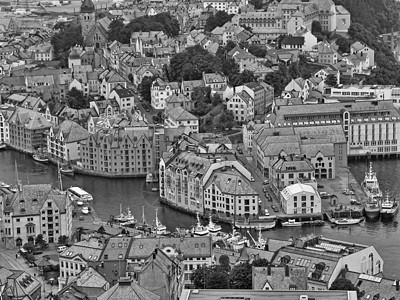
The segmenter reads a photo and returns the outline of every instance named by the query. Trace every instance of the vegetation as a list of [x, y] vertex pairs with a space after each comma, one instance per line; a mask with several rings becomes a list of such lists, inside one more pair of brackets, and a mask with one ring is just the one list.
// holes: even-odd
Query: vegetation
[[352, 291], [356, 291], [358, 290], [353, 284], [351, 281], [345, 278], [341, 278], [339, 277], [333, 282], [330, 288], [330, 290], [341, 290]]
[[40, 247], [40, 249], [46, 249], [48, 246], [47, 242], [44, 239], [42, 234], [38, 234], [35, 239], [35, 245]]
[[209, 17], [206, 22], [205, 29], [203, 30], [210, 32], [216, 28], [216, 27], [220, 27], [232, 19], [234, 15], [229, 15], [224, 11], [217, 11], [217, 13], [216, 14]]
[[64, 235], [60, 236], [59, 236], [58, 240], [58, 244], [61, 245], [65, 245], [67, 244], [69, 239], [68, 236]]
[[163, 31], [166, 35], [171, 36], [178, 36], [180, 31], [179, 21], [168, 13], [161, 13], [154, 16], [143, 16], [135, 19], [125, 26], [124, 25], [121, 19], [115, 20], [110, 24], [109, 31], [108, 40], [112, 41], [116, 40], [122, 43], [129, 43], [132, 32], [149, 31]]
[[67, 60], [68, 59], [69, 51], [73, 46], [78, 45], [83, 45], [83, 39], [81, 31], [81, 28], [69, 23], [64, 26], [61, 29], [58, 33], [54, 34], [51, 40], [51, 43], [54, 49], [55, 57], [56, 60], [60, 60], [62, 68], [68, 65]]
[[83, 95], [82, 91], [79, 90], [74, 87], [67, 93], [66, 99], [69, 104], [70, 107], [75, 109], [79, 109], [88, 108], [89, 106], [89, 102], [88, 98]]
[[150, 103], [151, 101], [151, 86], [153, 81], [156, 80], [157, 77], [153, 76], [154, 77], [149, 77], [147, 76], [143, 78], [141, 82], [138, 86], [138, 90], [143, 99], [144, 100]]
[[28, 252], [33, 252], [35, 248], [34, 244], [30, 243], [26, 243], [23, 245], [23, 249], [24, 249]]

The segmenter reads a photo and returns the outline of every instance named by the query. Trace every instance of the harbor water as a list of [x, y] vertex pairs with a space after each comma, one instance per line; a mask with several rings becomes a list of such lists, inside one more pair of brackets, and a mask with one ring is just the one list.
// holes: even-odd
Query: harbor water
[[[158, 192], [151, 192], [152, 184], [146, 184], [144, 179], [133, 178], [129, 179], [110, 179], [78, 175], [72, 177], [62, 176], [64, 189], [73, 186], [79, 186], [94, 196], [93, 206], [98, 216], [105, 221], [109, 219], [111, 215], [119, 215], [120, 205], [126, 210], [128, 206], [138, 220], [142, 221], [142, 208], [144, 207], [146, 221], [152, 224], [155, 219], [155, 209], [158, 208], [158, 215], [161, 222], [167, 226], [168, 230], [174, 231], [176, 227], [189, 228], [195, 224], [195, 217], [175, 210], [159, 202]], [[292, 227], [267, 231], [263, 233], [264, 237], [283, 239], [307, 235], [311, 233], [345, 241], [375, 246], [385, 261], [384, 270], [385, 277], [392, 279], [400, 279], [400, 256], [398, 247], [400, 246], [400, 229], [394, 225], [394, 221], [385, 223], [378, 222], [363, 222], [359, 225], [347, 227], [331, 227], [328, 223], [321, 227]], [[50, 183], [58, 187], [56, 166], [37, 163], [30, 156], [10, 150], [0, 151], [0, 180], [10, 184], [15, 184], [16, 180], [15, 167], [17, 161], [19, 179], [25, 184]], [[398, 183], [400, 176], [400, 160], [381, 160], [373, 162], [373, 167], [376, 172], [383, 192], [400, 199], [400, 187]], [[366, 161], [350, 163], [351, 170], [358, 182], [362, 181], [367, 167]], [[222, 225], [225, 231], [231, 230], [228, 225]], [[399, 213], [394, 219], [400, 221]]]

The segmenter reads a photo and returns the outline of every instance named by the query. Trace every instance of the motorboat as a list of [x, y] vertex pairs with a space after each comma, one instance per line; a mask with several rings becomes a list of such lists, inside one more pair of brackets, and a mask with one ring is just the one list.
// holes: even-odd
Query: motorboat
[[146, 183], [152, 183], [153, 181], [153, 175], [151, 174], [147, 174], [146, 177]]
[[206, 227], [210, 233], [211, 234], [215, 234], [221, 231], [222, 229], [223, 228], [219, 225], [215, 224], [212, 220], [212, 216], [210, 213], [209, 218], [209, 223]]
[[127, 213], [124, 213], [122, 210], [122, 205], [120, 205], [120, 213], [119, 215], [114, 217], [114, 220], [118, 222], [122, 223], [130, 221], [136, 221], [129, 208], [128, 206]]
[[264, 250], [267, 243], [267, 241], [263, 238], [262, 233], [261, 227], [259, 227], [258, 230], [258, 239], [256, 240], [253, 238], [249, 231], [247, 231], [248, 235], [250, 236], [253, 241], [254, 245], [251, 247], [257, 249]]
[[0, 146], [0, 150], [6, 149], [7, 145], [5, 143], [1, 143]]
[[83, 213], [81, 214], [88, 215], [90, 211], [88, 206], [83, 206], [81, 212]]
[[11, 186], [10, 185], [5, 183], [6, 182], [0, 182], [0, 188], [11, 188]]
[[377, 173], [373, 171], [372, 167], [372, 163], [370, 162], [368, 171], [365, 174], [364, 180], [361, 185], [364, 191], [368, 198], [380, 198], [382, 197], [382, 193], [380, 189], [378, 180], [376, 174]]
[[364, 209], [365, 214], [367, 218], [372, 219], [378, 218], [380, 215], [381, 207], [380, 202], [377, 198], [369, 197]]
[[298, 221], [297, 221], [294, 219], [288, 219], [288, 221], [284, 222], [282, 222], [282, 226], [285, 227], [297, 227], [302, 226], [302, 222]]
[[34, 153], [33, 158], [36, 162], [44, 163], [48, 163], [49, 161], [48, 157], [44, 154], [35, 154]]
[[351, 218], [343, 218], [334, 220], [335, 225], [352, 225], [359, 224], [362, 220], [363, 222], [363, 218], [359, 218], [355, 219]]
[[156, 217], [154, 230], [157, 235], [161, 235], [166, 234], [167, 230], [167, 227], [160, 222], [158, 218], [158, 209], [156, 209]]
[[85, 203], [81, 200], [77, 200], [76, 203], [78, 206], [81, 206]]
[[67, 176], [74, 176], [74, 169], [67, 165], [65, 165], [60, 168], [60, 173]]
[[380, 213], [382, 218], [385, 219], [393, 218], [397, 213], [398, 211], [398, 205], [394, 198], [390, 199], [389, 196], [386, 196], [385, 200], [382, 202], [381, 207]]
[[197, 211], [197, 223], [195, 227], [193, 229], [193, 234], [196, 236], [205, 236], [209, 235], [209, 231], [207, 227], [202, 225], [200, 221], [199, 213]]
[[236, 227], [232, 226], [232, 232], [231, 236], [226, 239], [226, 243], [235, 251], [237, 251], [249, 245], [249, 240], [239, 232], [235, 230], [235, 228]]

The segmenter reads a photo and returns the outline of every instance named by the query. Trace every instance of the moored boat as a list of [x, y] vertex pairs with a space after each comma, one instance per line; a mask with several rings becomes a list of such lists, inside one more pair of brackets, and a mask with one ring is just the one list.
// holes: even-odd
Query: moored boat
[[46, 155], [42, 154], [35, 154], [34, 153], [33, 158], [36, 162], [44, 163], [48, 163], [49, 161], [48, 157]]
[[197, 211], [197, 223], [195, 227], [193, 229], [193, 234], [196, 236], [205, 236], [209, 235], [209, 231], [207, 227], [202, 225], [200, 221], [199, 213]]
[[234, 226], [232, 226], [232, 234], [226, 239], [226, 243], [235, 251], [237, 251], [249, 245], [249, 240], [245, 237], [239, 232], [236, 231]]
[[6, 147], [7, 147], [5, 143], [1, 143], [0, 146], [0, 150], [6, 149]]
[[146, 183], [152, 183], [153, 181], [153, 175], [151, 174], [147, 174], [146, 177]]
[[298, 221], [297, 221], [294, 219], [288, 219], [288, 221], [284, 222], [282, 222], [282, 226], [285, 227], [297, 227], [302, 226], [302, 222]]
[[365, 174], [364, 180], [361, 185], [364, 191], [368, 198], [380, 198], [382, 197], [382, 193], [380, 189], [378, 180], [376, 174], [377, 173], [373, 171], [372, 167], [372, 163], [370, 162], [368, 171]]
[[223, 228], [219, 225], [215, 224], [212, 220], [212, 216], [210, 213], [209, 219], [209, 223], [206, 227], [210, 233], [211, 234], [215, 234], [221, 231], [222, 229]]
[[359, 218], [355, 219], [351, 218], [343, 218], [334, 220], [335, 225], [352, 225], [359, 224], [362, 220], [363, 222], [363, 218]]
[[120, 214], [114, 217], [114, 220], [121, 223], [128, 222], [133, 222], [133, 220], [136, 224], [136, 221], [129, 208], [128, 206], [127, 213], [124, 213], [122, 210], [122, 205], [120, 205]]
[[157, 235], [162, 235], [167, 233], [167, 227], [160, 222], [158, 218], [158, 209], [156, 209], [156, 217], [154, 231]]
[[364, 209], [365, 214], [368, 219], [374, 219], [379, 217], [380, 215], [380, 211], [381, 209], [379, 200], [377, 198], [369, 197]]
[[248, 235], [250, 236], [253, 241], [254, 245], [250, 247], [257, 249], [264, 250], [265, 250], [265, 245], [266, 247], [267, 242], [262, 236], [262, 231], [260, 226], [258, 229], [259, 234], [258, 235], [258, 239], [256, 240], [253, 238], [249, 231], [247, 231]]
[[90, 211], [88, 206], [83, 206], [81, 212], [83, 213], [81, 214], [88, 215]]
[[398, 204], [396, 200], [394, 198], [390, 199], [388, 195], [382, 203], [381, 206], [380, 214], [382, 219], [388, 219], [392, 218], [397, 214], [398, 210]]
[[60, 167], [60, 173], [67, 176], [73, 176], [74, 174], [74, 169], [67, 165], [65, 165]]

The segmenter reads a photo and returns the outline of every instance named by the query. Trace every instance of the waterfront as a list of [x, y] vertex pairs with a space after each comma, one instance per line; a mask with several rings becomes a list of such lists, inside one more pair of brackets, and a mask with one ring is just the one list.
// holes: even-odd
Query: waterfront
[[[103, 220], [107, 220], [110, 215], [118, 215], [120, 203], [125, 210], [128, 205], [136, 217], [141, 221], [142, 206], [145, 207], [146, 220], [151, 223], [155, 220], [155, 208], [159, 208], [159, 218], [172, 232], [177, 227], [189, 228], [196, 222], [194, 217], [174, 210], [160, 203], [158, 193], [151, 192], [151, 186], [145, 184], [145, 179], [110, 179], [77, 175], [73, 177], [63, 177], [64, 188], [72, 186], [80, 186], [93, 195], [94, 199], [93, 205], [97, 213]], [[400, 244], [400, 231], [392, 222], [386, 223], [378, 222], [372, 223], [365, 222], [348, 228], [332, 227], [327, 224], [323, 227], [307, 228], [301, 227], [280, 229], [264, 232], [265, 237], [284, 239], [310, 233], [321, 234], [327, 237], [357, 243], [374, 245], [385, 260], [385, 276], [389, 278], [400, 278], [400, 262], [397, 248]], [[55, 165], [45, 165], [35, 162], [27, 155], [8, 150], [0, 152], [0, 181], [15, 184], [15, 161], [17, 161], [19, 178], [24, 184], [49, 183], [57, 184], [57, 171]], [[400, 187], [397, 183], [400, 173], [400, 160], [374, 161], [373, 166], [380, 182], [382, 190], [396, 196], [400, 195]], [[351, 163], [350, 167], [358, 182], [362, 181], [367, 163], [363, 162]], [[224, 230], [229, 230], [229, 226], [224, 225]], [[399, 214], [396, 219], [400, 220]]]

